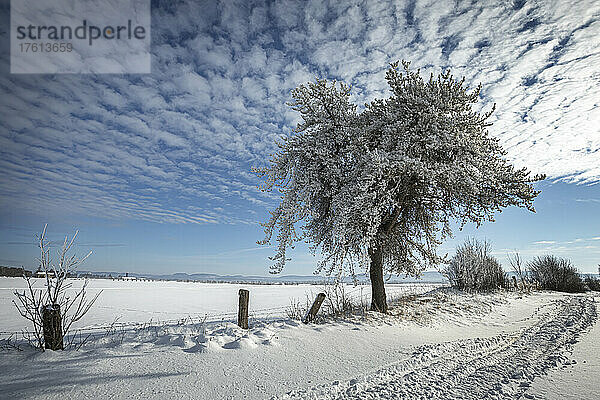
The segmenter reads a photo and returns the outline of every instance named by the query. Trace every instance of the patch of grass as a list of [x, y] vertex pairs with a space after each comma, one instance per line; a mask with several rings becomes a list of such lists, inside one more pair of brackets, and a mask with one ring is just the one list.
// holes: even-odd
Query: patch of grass
[[[317, 323], [322, 323], [331, 320], [345, 319], [357, 316], [364, 316], [368, 309], [368, 305], [366, 299], [362, 294], [348, 293], [345, 285], [341, 283], [332, 283], [324, 286], [322, 291], [326, 296], [322, 305], [314, 320], [310, 322]], [[292, 300], [286, 311], [288, 318], [301, 321], [312, 306], [315, 296], [307, 296], [304, 303], [297, 300]]]

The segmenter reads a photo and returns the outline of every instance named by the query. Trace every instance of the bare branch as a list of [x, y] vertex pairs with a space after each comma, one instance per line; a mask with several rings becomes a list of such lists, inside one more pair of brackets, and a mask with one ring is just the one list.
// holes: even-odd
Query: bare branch
[[[17, 299], [13, 303], [22, 317], [30, 321], [33, 326], [33, 335], [38, 346], [43, 349], [44, 343], [43, 320], [43, 307], [58, 305], [61, 312], [62, 330], [62, 337], [66, 336], [73, 324], [78, 321], [88, 312], [99, 296], [101, 291], [96, 294], [91, 300], [86, 297], [87, 279], [72, 298], [66, 295], [73, 289], [73, 282], [69, 281], [71, 273], [93, 253], [91, 251], [81, 258], [69, 254], [78, 235], [77, 230], [71, 239], [66, 236], [57, 254], [58, 263], [53, 263], [51, 258], [49, 249], [50, 243], [46, 238], [47, 225], [44, 225], [42, 232], [38, 237], [38, 245], [40, 252], [39, 269], [45, 276], [45, 285], [43, 289], [34, 289], [34, 282], [24, 274], [24, 278], [27, 283], [27, 290], [21, 292], [17, 290], [14, 293]], [[73, 345], [73, 337], [69, 343]]]

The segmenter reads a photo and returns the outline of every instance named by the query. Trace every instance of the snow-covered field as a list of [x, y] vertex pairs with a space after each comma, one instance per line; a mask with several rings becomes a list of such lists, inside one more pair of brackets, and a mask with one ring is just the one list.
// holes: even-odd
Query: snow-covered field
[[[184, 318], [216, 320], [231, 319], [237, 316], [238, 298], [239, 289], [244, 288], [250, 290], [249, 312], [250, 318], [284, 317], [292, 301], [306, 302], [307, 295], [311, 301], [318, 292], [324, 290], [323, 286], [306, 284], [292, 285], [265, 285], [161, 281], [131, 281], [100, 279], [90, 279], [88, 286], [88, 297], [93, 297], [98, 291], [102, 292], [96, 303], [86, 316], [73, 327], [78, 328], [111, 324], [117, 319], [119, 323], [142, 323], [168, 321], [176, 321]], [[28, 326], [28, 322], [18, 314], [12, 302], [15, 298], [14, 291], [26, 289], [26, 282], [21, 278], [0, 277], [0, 320], [2, 324], [0, 331], [19, 331]], [[424, 293], [439, 284], [390, 284], [385, 289], [390, 298], [409, 293]], [[346, 293], [353, 298], [363, 297], [366, 301], [370, 301], [370, 287], [346, 285]], [[80, 279], [74, 279], [72, 291], [80, 288], [84, 281]], [[44, 279], [34, 279], [36, 288], [43, 288]]]
[[[255, 318], [247, 332], [226, 321], [175, 324], [112, 332], [92, 338], [80, 350], [59, 352], [0, 351], [0, 398], [62, 399], [66, 398], [203, 399], [419, 399], [424, 398], [447, 399], [514, 399], [518, 398], [557, 399], [600, 399], [597, 382], [600, 375], [600, 331], [596, 322], [596, 304], [600, 297], [545, 292], [522, 296], [516, 293], [499, 293], [487, 295], [464, 295], [442, 287], [417, 296], [406, 296], [397, 301], [385, 317], [375, 312], [348, 320], [306, 325], [284, 318]], [[188, 293], [178, 284], [163, 292], [145, 288], [145, 282], [137, 282], [127, 296], [122, 289], [115, 289], [116, 296], [106, 317], [118, 311], [117, 296], [140, 305], [130, 309], [144, 310], [142, 321], [148, 316], [148, 292], [169, 297], [172, 310], [178, 297], [201, 299], [200, 295]], [[267, 293], [287, 305], [290, 297], [301, 298], [307, 290], [318, 291], [318, 287], [259, 286], [249, 288], [257, 300]], [[226, 307], [209, 309], [214, 313], [235, 307], [238, 285], [207, 285], [204, 289], [221, 295]], [[273, 303], [256, 304], [257, 309], [280, 306]], [[113, 292], [105, 291], [104, 298]]]

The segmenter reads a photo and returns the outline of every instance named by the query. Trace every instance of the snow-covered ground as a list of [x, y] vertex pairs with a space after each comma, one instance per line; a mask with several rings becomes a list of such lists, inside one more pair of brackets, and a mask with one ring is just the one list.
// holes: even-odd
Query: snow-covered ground
[[[600, 325], [596, 322], [588, 333], [583, 334], [579, 341], [573, 345], [572, 353], [560, 368], [549, 370], [547, 376], [534, 380], [529, 392], [534, 398], [552, 400], [565, 400], [596, 399], [600, 398]], [[596, 302], [600, 301], [600, 297], [596, 297]]]
[[600, 370], [600, 331], [596, 323], [596, 303], [600, 298], [592, 295], [567, 295], [558, 293], [467, 295], [440, 287], [423, 295], [404, 297], [393, 306], [389, 316], [372, 313], [353, 319], [308, 326], [288, 319], [255, 319], [247, 332], [229, 322], [187, 323], [112, 332], [92, 338], [80, 350], [59, 352], [0, 351], [0, 397], [52, 399], [75, 398], [194, 399], [377, 399], [463, 398], [472, 399], [555, 398], [600, 399], [597, 383]]
[[[323, 290], [323, 286], [306, 284], [292, 285], [265, 285], [163, 281], [131, 281], [100, 279], [90, 279], [88, 286], [88, 297], [93, 297], [97, 292], [102, 291], [96, 303], [86, 316], [73, 327], [78, 328], [110, 324], [117, 319], [119, 323], [135, 322], [140, 323], [181, 320], [185, 318], [214, 320], [231, 319], [237, 315], [238, 291], [242, 288], [250, 290], [249, 314], [251, 318], [280, 317], [284, 316], [292, 301], [306, 302], [307, 296], [312, 300], [317, 293]], [[2, 324], [0, 331], [19, 331], [28, 326], [28, 322], [19, 316], [12, 302], [15, 298], [14, 291], [26, 289], [26, 282], [21, 278], [0, 277], [0, 320]], [[421, 293], [439, 285], [412, 283], [388, 285], [386, 289], [389, 297], [410, 293]], [[346, 293], [353, 298], [363, 297], [370, 302], [370, 287], [346, 285]], [[80, 279], [74, 279], [72, 291], [80, 288], [84, 281]], [[44, 279], [34, 279], [36, 288], [43, 288]]]

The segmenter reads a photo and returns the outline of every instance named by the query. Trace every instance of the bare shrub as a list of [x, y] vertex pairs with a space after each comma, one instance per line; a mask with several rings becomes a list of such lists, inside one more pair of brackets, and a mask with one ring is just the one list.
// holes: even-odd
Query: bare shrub
[[585, 292], [585, 287], [581, 278], [578, 273], [576, 268], [572, 265], [570, 260], [550, 255], [545, 255], [540, 257], [536, 257], [528, 263], [528, 267], [531, 278], [543, 289], [572, 293]]
[[357, 315], [364, 315], [367, 310], [367, 305], [362, 296], [358, 298], [351, 296], [346, 292], [346, 288], [344, 284], [337, 281], [331, 284], [325, 285], [324, 290], [326, 297], [323, 306], [323, 313], [326, 317], [334, 319], [342, 318], [346, 318]]
[[[339, 281], [324, 284], [322, 291], [327, 295], [317, 315], [311, 322], [320, 323], [330, 320], [342, 319], [354, 316], [361, 316], [365, 314], [370, 304], [369, 304], [364, 296], [352, 296], [346, 289], [346, 285]], [[295, 299], [291, 300], [290, 304], [286, 310], [287, 317], [294, 320], [303, 320], [311, 306], [314, 300], [315, 295], [307, 296], [304, 303]]]
[[[588, 289], [592, 291], [600, 291], [600, 279], [597, 278], [590, 274], [589, 273], [584, 280], [584, 282]], [[600, 277], [600, 265], [598, 265], [598, 274]]]
[[526, 266], [523, 261], [523, 260], [518, 252], [515, 252], [507, 257], [512, 269], [520, 283], [520, 290], [525, 292], [529, 292], [531, 286], [530, 284]]
[[10, 334], [9, 336], [2, 339], [0, 339], [0, 350], [10, 350], [23, 351], [21, 344], [23, 344], [15, 339], [15, 334]]
[[286, 314], [289, 319], [296, 320], [302, 320], [306, 314], [306, 313], [310, 306], [307, 304], [303, 305], [300, 301], [294, 299], [290, 299], [290, 304], [286, 310]]
[[587, 288], [592, 291], [600, 291], [600, 279], [597, 278], [591, 275], [587, 275], [584, 280], [584, 283]]
[[507, 277], [500, 264], [496, 258], [490, 255], [491, 245], [486, 241], [481, 242], [475, 239], [467, 239], [464, 243], [457, 248], [456, 253], [451, 260], [448, 266], [444, 269], [444, 273], [450, 282], [451, 286], [459, 290], [470, 292], [487, 292], [507, 286]]
[[[27, 289], [22, 291], [14, 290], [18, 301], [13, 301], [20, 315], [32, 323], [33, 332], [26, 332], [34, 337], [34, 345], [40, 349], [49, 348], [49, 344], [44, 336], [44, 310], [58, 310], [60, 314], [60, 330], [54, 334], [61, 336], [57, 338], [58, 348], [62, 349], [63, 338], [67, 335], [73, 323], [77, 322], [86, 314], [97, 299], [101, 292], [89, 300], [86, 292], [88, 280], [85, 280], [81, 288], [73, 294], [68, 292], [74, 284], [67, 280], [77, 267], [91, 255], [91, 251], [81, 259], [69, 254], [77, 236], [78, 230], [70, 240], [67, 236], [58, 252], [58, 261], [53, 263], [49, 248], [51, 244], [46, 238], [46, 224], [41, 234], [38, 238], [38, 246], [40, 250], [39, 269], [45, 276], [44, 287], [41, 289], [35, 288], [35, 281], [27, 275], [23, 276], [27, 283]], [[73, 340], [69, 340], [68, 344], [74, 344]]]
[[[597, 278], [592, 276], [593, 275], [588, 275], [585, 279], [585, 283], [589, 290], [596, 291], [600, 291], [600, 279]], [[600, 277], [600, 263], [598, 266], [598, 274]]]

